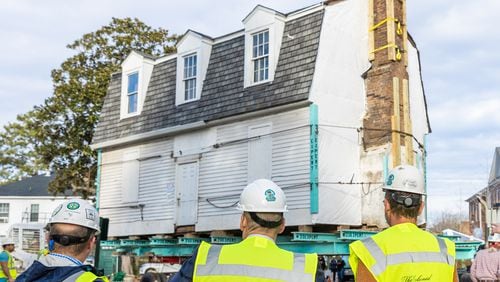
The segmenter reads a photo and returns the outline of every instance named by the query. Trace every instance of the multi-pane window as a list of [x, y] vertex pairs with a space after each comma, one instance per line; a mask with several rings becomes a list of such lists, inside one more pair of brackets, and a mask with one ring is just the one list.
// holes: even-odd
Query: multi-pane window
[[269, 76], [269, 31], [267, 30], [252, 35], [252, 52], [253, 70], [254, 68], [253, 77], [253, 82], [258, 82], [268, 80]]
[[38, 222], [39, 218], [39, 204], [31, 204], [30, 215], [30, 222]]
[[184, 57], [184, 73], [183, 77], [184, 85], [184, 100], [187, 101], [191, 100], [196, 99], [196, 86], [197, 64], [197, 54], [193, 54]]
[[129, 74], [128, 77], [128, 85], [127, 89], [128, 101], [128, 113], [134, 113], [137, 111], [138, 91], [138, 72], [134, 72], [136, 73]]
[[0, 223], [8, 223], [9, 215], [9, 203], [0, 203]]

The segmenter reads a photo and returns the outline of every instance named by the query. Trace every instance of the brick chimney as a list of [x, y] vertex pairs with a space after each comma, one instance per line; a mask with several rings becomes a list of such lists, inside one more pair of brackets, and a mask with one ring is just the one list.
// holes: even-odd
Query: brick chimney
[[365, 80], [366, 90], [366, 104], [367, 110], [363, 123], [363, 143], [366, 152], [391, 143], [392, 167], [401, 164], [401, 144], [408, 144], [405, 147], [407, 151], [405, 163], [413, 163], [412, 143], [411, 137], [398, 132], [411, 133], [411, 125], [408, 102], [408, 84], [407, 59], [406, 0], [369, 0], [369, 58], [372, 64], [371, 68], [366, 74]]

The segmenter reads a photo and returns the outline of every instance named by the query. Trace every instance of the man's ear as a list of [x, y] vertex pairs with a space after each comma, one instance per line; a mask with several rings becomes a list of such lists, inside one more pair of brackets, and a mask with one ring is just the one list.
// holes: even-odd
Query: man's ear
[[248, 223], [247, 218], [246, 218], [244, 213], [243, 212], [240, 218], [240, 230], [242, 231], [246, 228]]
[[280, 234], [284, 232], [286, 223], [285, 224], [285, 219], [283, 216], [282, 222], [279, 227], [279, 233], [277, 234]]
[[390, 211], [390, 205], [388, 200], [386, 200], [388, 199], [384, 197], [383, 203], [384, 205], [384, 210], [386, 211]]
[[96, 239], [97, 237], [96, 236], [92, 236], [89, 241], [89, 247], [90, 249], [94, 247], [93, 246], [97, 245], [96, 244], [97, 239]]
[[425, 204], [423, 198], [422, 198], [418, 212], [419, 217], [423, 211], [423, 210], [425, 206]]

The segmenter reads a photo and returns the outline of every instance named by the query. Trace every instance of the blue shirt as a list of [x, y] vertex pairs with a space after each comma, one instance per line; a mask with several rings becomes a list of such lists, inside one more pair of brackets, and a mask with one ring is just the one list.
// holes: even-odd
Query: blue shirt
[[0, 262], [8, 262], [9, 257], [6, 251], [2, 251], [0, 254]]

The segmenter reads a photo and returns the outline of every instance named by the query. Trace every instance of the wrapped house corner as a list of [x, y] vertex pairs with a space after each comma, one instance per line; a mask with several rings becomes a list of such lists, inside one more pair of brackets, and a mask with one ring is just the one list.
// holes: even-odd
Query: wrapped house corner
[[[261, 178], [271, 179], [283, 188], [287, 196], [289, 211], [286, 215], [288, 231], [311, 231], [338, 230], [342, 228], [383, 227], [385, 223], [381, 202], [383, 197], [380, 186], [388, 170], [397, 164], [410, 163], [425, 171], [425, 137], [430, 131], [420, 69], [418, 49], [406, 30], [404, 1], [395, 1], [393, 11], [378, 11], [379, 6], [369, 6], [369, 1], [354, 0], [350, 1], [329, 1], [286, 14], [258, 5], [242, 21], [243, 29], [215, 38], [191, 30], [187, 31], [177, 45], [177, 53], [158, 58], [133, 51], [122, 64], [122, 71], [112, 76], [92, 145], [99, 153], [98, 205], [101, 215], [110, 219], [108, 237], [121, 238], [132, 236], [146, 237], [161, 234], [177, 235], [186, 233], [209, 234], [214, 231], [238, 230], [240, 213], [235, 208], [240, 193], [248, 182]], [[402, 25], [385, 18], [398, 18]]]

